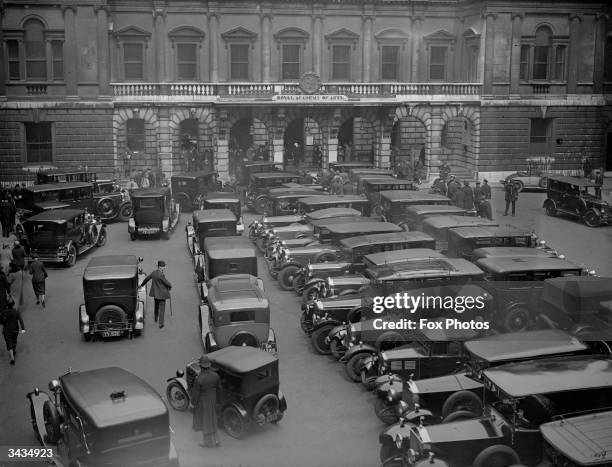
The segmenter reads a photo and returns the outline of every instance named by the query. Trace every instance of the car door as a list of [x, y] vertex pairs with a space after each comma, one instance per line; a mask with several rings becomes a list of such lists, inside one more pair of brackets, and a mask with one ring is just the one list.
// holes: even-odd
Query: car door
[[580, 214], [581, 210], [580, 201], [579, 190], [577, 186], [573, 185], [569, 185], [566, 190], [561, 196], [560, 204], [562, 210], [567, 212], [576, 214]]

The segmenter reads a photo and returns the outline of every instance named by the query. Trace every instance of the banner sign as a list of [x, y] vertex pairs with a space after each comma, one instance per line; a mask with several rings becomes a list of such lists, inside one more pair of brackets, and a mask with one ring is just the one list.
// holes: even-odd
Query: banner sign
[[294, 95], [276, 95], [272, 96], [272, 101], [291, 102], [335, 102], [348, 101], [348, 97], [344, 95], [312, 94], [310, 95], [302, 94], [298, 94]]

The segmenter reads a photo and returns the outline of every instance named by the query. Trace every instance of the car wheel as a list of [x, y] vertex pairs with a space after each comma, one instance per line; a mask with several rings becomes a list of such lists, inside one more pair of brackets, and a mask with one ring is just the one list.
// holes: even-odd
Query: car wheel
[[304, 274], [299, 274], [295, 275], [293, 280], [292, 285], [293, 290], [297, 293], [299, 293], [298, 291], [304, 287], [305, 283], [305, 279]]
[[303, 295], [303, 303], [305, 304], [310, 301], [314, 300], [318, 300], [320, 297], [320, 290], [315, 286], [311, 286], [304, 290]]
[[531, 314], [528, 308], [522, 303], [513, 303], [508, 306], [504, 312], [503, 327], [504, 331], [509, 332], [519, 332], [526, 331], [530, 326]]
[[442, 418], [445, 418], [454, 412], [461, 411], [468, 411], [474, 413], [481, 413], [483, 406], [481, 399], [477, 395], [470, 391], [463, 390], [454, 393], [447, 398], [442, 407]]
[[508, 446], [502, 445], [493, 445], [483, 450], [475, 459], [472, 465], [474, 467], [507, 467], [519, 463], [520, 461], [518, 454], [513, 449]]
[[246, 427], [245, 422], [240, 414], [236, 408], [232, 406], [228, 406], [223, 410], [222, 417], [223, 426], [226, 432], [232, 437], [236, 439], [240, 439], [244, 434]]
[[122, 222], [127, 222], [130, 218], [132, 215], [133, 211], [133, 207], [131, 202], [126, 202], [120, 207], [118, 215], [118, 220]]
[[248, 332], [244, 331], [239, 331], [231, 337], [229, 341], [229, 345], [238, 346], [243, 346], [258, 347], [259, 343], [256, 337], [252, 334]]
[[43, 405], [43, 418], [45, 426], [46, 436], [46, 441], [52, 444], [56, 444], [60, 440], [62, 435], [61, 430], [61, 421], [60, 416], [54, 404], [50, 400], [46, 400]]
[[115, 216], [115, 206], [113, 200], [110, 198], [103, 198], [98, 201], [96, 208], [96, 213], [100, 216], [106, 218], [111, 218]]
[[99, 328], [103, 330], [108, 328], [110, 330], [115, 329], [117, 325], [121, 325], [123, 328], [127, 323], [127, 316], [124, 310], [115, 305], [105, 305], [98, 310], [95, 315], [94, 321]]
[[265, 422], [265, 418], [270, 415], [276, 415], [279, 411], [279, 406], [280, 406], [278, 397], [274, 394], [266, 394], [258, 400], [253, 409], [253, 418], [257, 423], [261, 425]]
[[65, 261], [65, 266], [69, 267], [73, 266], [76, 262], [77, 255], [77, 251], [75, 246], [71, 244], [68, 250], [68, 255]]
[[180, 383], [176, 381], [172, 381], [166, 388], [166, 395], [168, 402], [173, 409], [179, 411], [187, 411], [189, 407], [189, 396], [187, 392], [184, 388]]
[[379, 336], [376, 341], [375, 346], [377, 350], [382, 351], [389, 350], [398, 346], [406, 343], [404, 338], [397, 332], [386, 332]]
[[100, 233], [96, 245], [99, 247], [101, 247], [105, 245], [107, 240], [107, 236], [106, 231], [104, 228]]
[[390, 443], [383, 443], [380, 448], [379, 455], [381, 463], [386, 467], [398, 467], [402, 465], [402, 462], [399, 460], [394, 462], [390, 461], [400, 454], [399, 453], [398, 450], [394, 444]]
[[266, 198], [260, 198], [255, 201], [254, 206], [254, 210], [256, 213], [261, 215], [265, 212], [269, 202], [270, 201]]
[[347, 362], [345, 367], [345, 371], [347, 375], [352, 381], [357, 382], [361, 382], [361, 368], [363, 364], [364, 359], [371, 355], [370, 353], [366, 352], [361, 352], [352, 356]]
[[334, 326], [330, 324], [331, 325], [326, 325], [319, 328], [312, 333], [311, 338], [312, 346], [316, 352], [322, 355], [329, 355], [331, 352], [329, 344], [325, 342], [326, 337], [327, 337]]
[[539, 180], [539, 184], [540, 188], [545, 189], [547, 189], [548, 185], [548, 179], [547, 177], [543, 177]]
[[451, 413], [442, 420], [442, 423], [450, 423], [454, 422], [474, 419], [478, 417], [478, 414], [467, 410], [459, 410]]
[[545, 209], [546, 214], [551, 217], [555, 217], [556, 215], [556, 210], [552, 202], [550, 202], [546, 204]]
[[513, 180], [513, 184], [515, 185], [517, 191], [520, 192], [524, 189], [524, 185], [522, 181], [518, 180]]
[[300, 324], [301, 328], [304, 332], [308, 332], [312, 326], [312, 320], [307, 317], [308, 316], [306, 311], [303, 311], [300, 317]]
[[587, 226], [592, 228], [599, 227], [601, 224], [601, 219], [596, 213], [592, 211], [588, 211], [584, 216], [584, 221]]
[[285, 291], [289, 291], [293, 290], [293, 279], [298, 274], [299, 268], [293, 265], [289, 265], [284, 268], [280, 271], [279, 271], [277, 279], [279, 284], [280, 288]]
[[377, 397], [374, 404], [374, 409], [377, 417], [386, 425], [391, 425], [398, 422], [399, 420], [395, 404], [389, 404], [386, 399]]
[[329, 345], [330, 351], [332, 355], [336, 360], [340, 360], [344, 355], [346, 353], [346, 349], [338, 340], [334, 339], [332, 339]]

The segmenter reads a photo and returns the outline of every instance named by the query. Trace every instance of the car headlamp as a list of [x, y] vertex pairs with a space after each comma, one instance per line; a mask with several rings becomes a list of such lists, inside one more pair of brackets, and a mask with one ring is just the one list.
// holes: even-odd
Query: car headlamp
[[395, 444], [398, 449], [401, 449], [403, 443], [403, 439], [401, 435], [398, 432], [395, 437]]

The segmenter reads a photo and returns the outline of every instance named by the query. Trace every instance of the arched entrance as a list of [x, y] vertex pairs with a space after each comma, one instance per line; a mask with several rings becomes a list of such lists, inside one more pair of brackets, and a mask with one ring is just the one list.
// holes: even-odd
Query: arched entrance
[[179, 127], [180, 149], [182, 170], [188, 172], [203, 169], [204, 162], [200, 156], [199, 149], [198, 120], [194, 118], [190, 118], [184, 120], [179, 123]]
[[304, 144], [305, 140], [304, 135], [304, 118], [296, 118], [289, 123], [284, 132], [284, 162], [286, 168], [298, 168], [304, 161]]
[[474, 145], [473, 144], [473, 126], [471, 122], [464, 117], [453, 117], [447, 121], [441, 131], [441, 150], [448, 164], [455, 169], [472, 171], [476, 170]]
[[349, 118], [341, 125], [338, 131], [338, 162], [351, 162], [352, 158], [354, 137], [354, 118]]
[[251, 147], [253, 143], [252, 131], [251, 131], [253, 119], [244, 118], [239, 120], [231, 127], [230, 132], [229, 145], [228, 149], [229, 151], [228, 170], [230, 175], [235, 175], [237, 166], [248, 156], [246, 154], [249, 147]]
[[416, 162], [426, 163], [424, 154], [424, 150], [426, 141], [426, 130], [422, 122], [411, 116], [398, 119], [394, 122], [391, 132], [391, 165], [396, 168], [399, 176], [407, 178], [412, 178]]

